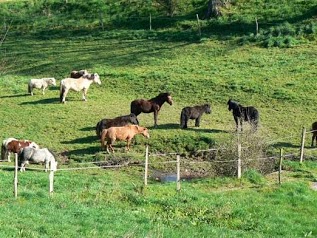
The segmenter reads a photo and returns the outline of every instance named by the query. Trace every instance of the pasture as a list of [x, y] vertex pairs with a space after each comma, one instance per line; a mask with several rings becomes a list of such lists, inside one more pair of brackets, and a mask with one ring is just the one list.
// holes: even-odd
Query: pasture
[[[148, 128], [150, 135], [148, 142], [151, 153], [186, 153], [221, 146], [234, 137], [235, 125], [232, 115], [228, 110], [227, 102], [230, 97], [246, 106], [254, 106], [259, 110], [260, 120], [258, 133], [269, 146], [268, 153], [274, 154], [282, 147], [287, 152], [298, 153], [302, 126], [309, 128], [316, 119], [317, 74], [315, 70], [317, 45], [315, 40], [292, 48], [262, 48], [250, 45], [241, 46], [232, 41], [205, 39], [197, 41], [163, 40], [151, 32], [140, 30], [117, 30], [106, 32], [86, 32], [81, 35], [61, 37], [57, 34], [49, 35], [28, 34], [24, 35], [9, 34], [0, 49], [0, 105], [1, 111], [0, 130], [2, 139], [10, 137], [29, 139], [56, 152], [60, 168], [70, 168], [79, 166], [81, 162], [88, 162], [104, 159], [106, 152], [102, 151], [94, 127], [103, 118], [112, 118], [130, 113], [130, 101], [139, 98], [149, 99], [161, 92], [170, 92], [173, 98], [173, 105], [164, 104], [159, 112], [157, 129], [153, 127], [153, 114], [140, 114], [138, 118], [140, 125]], [[151, 179], [148, 187], [143, 186], [143, 167], [129, 167], [122, 169], [95, 169], [56, 172], [55, 179], [54, 195], [48, 196], [48, 173], [36, 171], [27, 171], [19, 174], [19, 195], [16, 201], [13, 196], [13, 169], [1, 168], [0, 199], [1, 237], [196, 237], [237, 237], [291, 237], [316, 236], [317, 194], [310, 186], [316, 181], [317, 169], [314, 151], [308, 153], [310, 159], [299, 165], [298, 161], [285, 161], [282, 186], [277, 185], [276, 175], [263, 176], [253, 170], [245, 172], [241, 180], [226, 177], [198, 179], [182, 182], [182, 191], [176, 192], [174, 183], [160, 183]], [[59, 82], [68, 77], [71, 71], [82, 69], [99, 74], [102, 85], [92, 84], [85, 102], [81, 100], [81, 92], [68, 92], [66, 105], [59, 102]], [[179, 123], [182, 107], [211, 103], [212, 113], [203, 115], [198, 129], [191, 120], [186, 130], [180, 129]], [[115, 156], [131, 158], [143, 162], [146, 138], [136, 136], [129, 153], [124, 152], [124, 142], [115, 142]], [[58, 85], [49, 87], [43, 96], [40, 92], [30, 96], [27, 91], [27, 84], [30, 78], [54, 77]], [[2, 161], [1, 165], [13, 165]], [[308, 138], [306, 146], [311, 146]]]

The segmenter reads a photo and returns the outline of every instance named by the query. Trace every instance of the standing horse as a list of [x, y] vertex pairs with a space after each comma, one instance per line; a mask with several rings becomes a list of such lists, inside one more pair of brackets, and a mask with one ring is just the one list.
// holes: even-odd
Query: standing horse
[[311, 130], [312, 134], [312, 138], [311, 147], [315, 146], [314, 145], [314, 140], [316, 145], [317, 135], [317, 121], [313, 123], [312, 122]]
[[31, 79], [28, 83], [28, 93], [29, 93], [33, 96], [33, 88], [42, 89], [42, 93], [44, 96], [45, 92], [45, 89], [49, 86], [51, 85], [56, 86], [56, 82], [55, 78], [44, 78], [40, 79]]
[[230, 99], [229, 100], [227, 103], [228, 105], [228, 110], [230, 111], [232, 110], [233, 115], [236, 125], [236, 129], [238, 132], [239, 126], [240, 123], [241, 132], [243, 130], [242, 125], [243, 121], [247, 121], [251, 124], [252, 128], [254, 131], [258, 129], [257, 128], [259, 120], [259, 114], [258, 110], [254, 107], [253, 106], [245, 107], [238, 103]]
[[101, 85], [101, 83], [98, 73], [93, 73], [95, 74], [91, 74], [85, 75], [77, 79], [71, 78], [66, 78], [62, 80], [61, 79], [60, 90], [60, 101], [61, 103], [65, 103], [65, 101], [67, 94], [70, 89], [76, 91], [83, 91], [83, 95], [82, 98], [85, 102], [86, 100], [87, 92], [90, 86], [93, 82], [98, 84]]
[[180, 123], [181, 128], [185, 129], [186, 127], [187, 129], [187, 123], [189, 119], [195, 119], [195, 126], [198, 127], [200, 126], [200, 120], [203, 113], [209, 114], [211, 113], [211, 109], [210, 104], [206, 104], [199, 106], [187, 107], [183, 108], [181, 112]]
[[99, 138], [101, 137], [101, 133], [103, 129], [106, 129], [111, 127], [115, 127], [124, 126], [130, 124], [139, 125], [138, 119], [137, 118], [135, 114], [131, 113], [131, 114], [117, 117], [112, 119], [107, 119], [105, 118], [98, 122], [96, 126], [96, 134], [98, 137]]
[[29, 164], [29, 162], [34, 163], [44, 163], [45, 165], [45, 171], [46, 173], [51, 165], [52, 167], [52, 162], [56, 162], [54, 155], [50, 152], [47, 148], [37, 149], [30, 147], [24, 147], [20, 152], [18, 158], [19, 163], [20, 171], [25, 171], [25, 168], [26, 164]]
[[107, 141], [107, 151], [109, 154], [109, 147], [112, 152], [114, 152], [114, 150], [112, 146], [116, 140], [123, 140], [127, 141], [127, 143], [126, 150], [129, 151], [130, 147], [129, 148], [132, 139], [133, 139], [135, 135], [140, 134], [142, 134], [144, 137], [149, 138], [150, 136], [147, 128], [138, 126], [136, 125], [126, 125], [128, 126], [118, 127], [111, 127], [107, 129], [104, 129], [101, 134], [101, 149], [105, 148], [105, 141]]
[[141, 113], [149, 113], [154, 112], [154, 125], [156, 128], [157, 124], [157, 117], [160, 110], [162, 106], [165, 102], [168, 102], [171, 106], [173, 102], [170, 93], [160, 93], [159, 95], [153, 98], [148, 100], [142, 99], [137, 99], [131, 102], [130, 106], [130, 110], [132, 114], [133, 113], [137, 116]]
[[22, 148], [29, 147], [37, 148], [38, 150], [39, 146], [36, 143], [28, 140], [18, 140], [14, 138], [9, 138], [4, 140], [3, 140], [1, 148], [1, 160], [3, 160], [7, 159], [9, 163], [10, 161], [11, 163], [10, 156], [10, 152], [15, 153], [16, 158], [18, 154]]

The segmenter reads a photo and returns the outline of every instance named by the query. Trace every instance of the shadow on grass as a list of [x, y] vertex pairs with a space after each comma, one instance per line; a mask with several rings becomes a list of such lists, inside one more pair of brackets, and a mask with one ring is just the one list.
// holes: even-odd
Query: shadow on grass
[[[157, 125], [157, 127], [152, 126], [146, 128], [153, 130], [157, 130], [164, 129], [162, 130], [173, 129], [181, 129], [179, 124], [173, 123], [169, 123], [165, 124]], [[190, 128], [182, 129], [183, 130], [194, 131], [198, 132], [213, 133], [228, 133], [228, 131], [215, 129], [202, 129], [195, 127], [188, 127]]]
[[95, 126], [90, 126], [92, 127], [85, 127], [80, 129], [80, 131], [95, 131]]
[[30, 96], [30, 94], [19, 94], [15, 95], [8, 95], [0, 96], [0, 98], [14, 98], [23, 97]]
[[82, 144], [93, 143], [97, 140], [98, 140], [97, 136], [93, 135], [95, 136], [90, 136], [79, 138], [77, 138], [73, 140], [67, 141], [63, 141], [60, 143], [65, 144]]
[[37, 101], [33, 101], [25, 102], [20, 103], [20, 105], [32, 105], [41, 104], [45, 104], [60, 103], [59, 100], [59, 98], [44, 98], [46, 99], [41, 99]]
[[280, 147], [287, 148], [294, 148], [299, 149], [300, 147], [300, 145], [295, 145], [291, 143], [285, 142], [277, 142], [271, 145], [276, 148], [282, 148]]

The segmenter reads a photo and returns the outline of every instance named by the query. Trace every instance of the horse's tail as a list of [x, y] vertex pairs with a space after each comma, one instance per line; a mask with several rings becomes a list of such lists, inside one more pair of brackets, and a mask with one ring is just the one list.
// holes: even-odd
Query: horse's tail
[[101, 143], [101, 149], [104, 149], [105, 147], [105, 140], [107, 133], [107, 129], [103, 129], [101, 133], [101, 141], [100, 139]]
[[1, 148], [1, 160], [5, 160], [6, 151], [7, 151], [6, 147], [4, 143], [2, 143]]
[[99, 121], [96, 126], [95, 128], [96, 134], [98, 137], [99, 138], [101, 138], [101, 125], [102, 121]]
[[65, 92], [65, 87], [64, 89], [63, 84], [61, 80], [60, 87], [60, 102], [63, 102], [63, 96]]
[[31, 83], [29, 81], [28, 86], [28, 93], [31, 93], [32, 91]]
[[185, 109], [182, 109], [180, 119], [180, 124], [181, 128], [185, 128], [186, 122], [186, 118], [187, 118]]

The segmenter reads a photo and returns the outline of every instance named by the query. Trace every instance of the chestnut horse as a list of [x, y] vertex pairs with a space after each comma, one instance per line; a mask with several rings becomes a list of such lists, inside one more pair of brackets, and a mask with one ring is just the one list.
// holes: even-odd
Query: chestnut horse
[[105, 147], [105, 141], [107, 141], [107, 151], [109, 154], [109, 147], [112, 152], [114, 152], [114, 150], [112, 146], [113, 144], [116, 140], [127, 141], [127, 143], [126, 150], [129, 151], [130, 147], [131, 140], [133, 139], [135, 135], [140, 134], [142, 134], [144, 137], [149, 138], [150, 136], [147, 128], [136, 125], [126, 125], [128, 126], [118, 127], [111, 127], [107, 129], [103, 129], [102, 133], [101, 134], [101, 148], [104, 149]]
[[132, 114], [133, 113], [137, 116], [141, 113], [149, 113], [154, 112], [154, 125], [156, 128], [157, 124], [157, 117], [160, 110], [163, 104], [166, 102], [172, 105], [173, 102], [170, 93], [160, 93], [159, 95], [153, 98], [148, 100], [144, 99], [137, 99], [131, 102], [130, 106], [130, 110]]
[[20, 140], [13, 138], [9, 138], [4, 140], [3, 140], [1, 148], [1, 160], [3, 160], [7, 159], [9, 163], [10, 161], [11, 163], [10, 156], [10, 152], [15, 153], [16, 158], [17, 157], [20, 150], [26, 147], [32, 147], [38, 149], [39, 147], [36, 143], [28, 140]]

